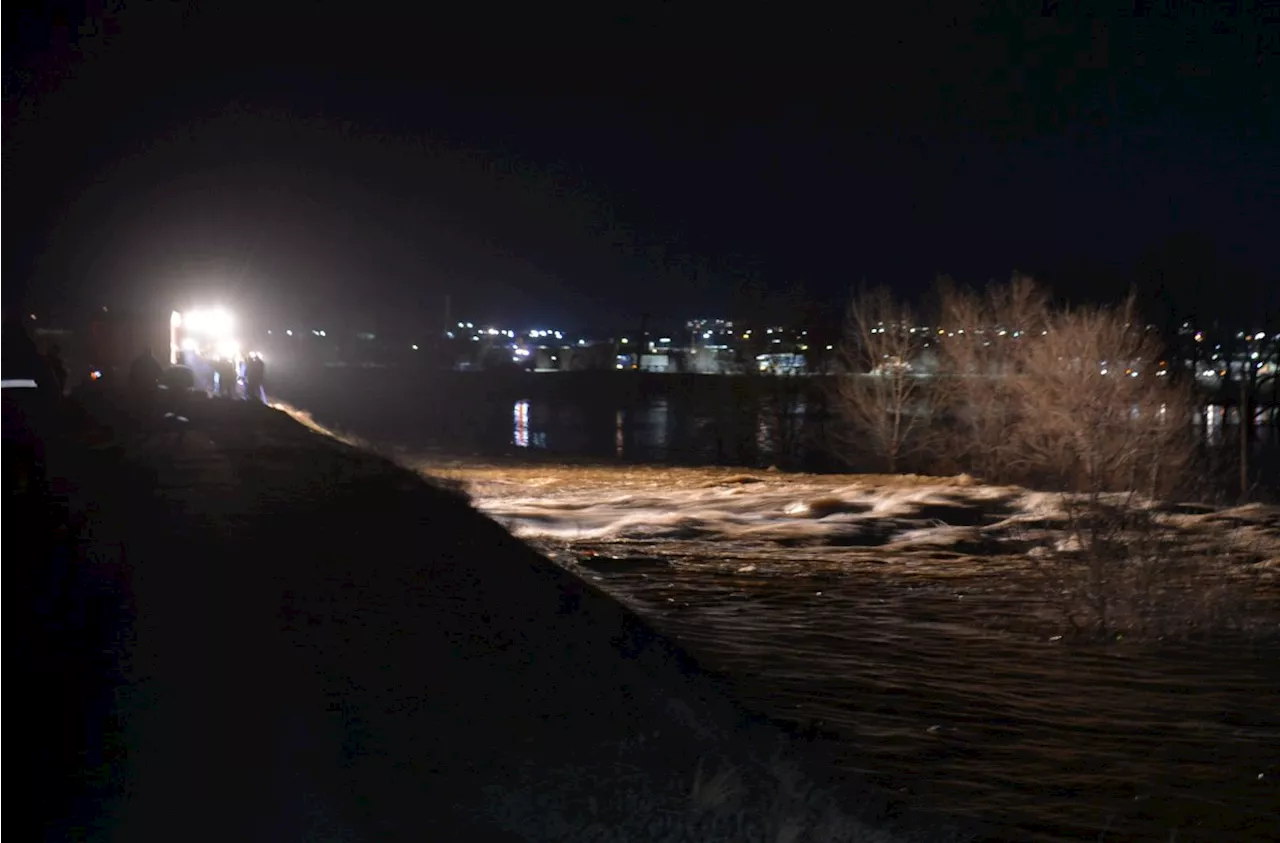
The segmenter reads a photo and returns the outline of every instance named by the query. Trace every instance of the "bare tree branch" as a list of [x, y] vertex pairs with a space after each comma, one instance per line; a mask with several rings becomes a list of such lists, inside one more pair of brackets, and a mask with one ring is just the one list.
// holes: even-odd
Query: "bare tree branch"
[[922, 446], [927, 425], [928, 403], [918, 358], [923, 338], [911, 309], [883, 288], [868, 290], [863, 288], [853, 297], [847, 312], [845, 337], [840, 352], [842, 374], [839, 380], [839, 405], [856, 433], [855, 448], [876, 455], [890, 472], [898, 472], [904, 458], [914, 455]]

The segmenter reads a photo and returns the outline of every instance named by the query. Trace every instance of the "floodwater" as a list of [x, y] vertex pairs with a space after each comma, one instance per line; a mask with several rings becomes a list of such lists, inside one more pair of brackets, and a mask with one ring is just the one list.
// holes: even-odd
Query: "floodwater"
[[[404, 464], [465, 482], [477, 505], [560, 563], [603, 587], [682, 642], [709, 667], [729, 675], [750, 707], [805, 730], [848, 771], [914, 798], [927, 808], [1000, 825], [1008, 841], [1255, 841], [1280, 839], [1280, 509], [1256, 506], [1215, 513], [1192, 510], [1164, 518], [1211, 552], [1251, 557], [1261, 596], [1241, 614], [1253, 628], [1209, 640], [1132, 636], [1106, 645], [1072, 640], [1035, 564], [1035, 545], [1054, 542], [1055, 502], [1048, 496], [957, 481], [803, 475], [751, 470], [768, 466], [830, 470], [831, 420], [821, 393], [749, 393], [714, 378], [689, 391], [621, 392], [602, 379], [598, 389], [536, 377], [517, 381], [447, 380], [432, 384], [430, 403], [417, 391], [349, 390], [341, 400], [298, 400], [321, 422], [389, 450]], [[681, 463], [709, 463], [743, 468], [678, 468]], [[1218, 583], [1204, 583], [1203, 595], [1217, 594]], [[586, 459], [600, 467], [566, 466]]]
[[[587, 459], [625, 464], [715, 465], [820, 472], [873, 469], [878, 466], [850, 463], [856, 441], [837, 412], [831, 378], [596, 373], [409, 372], [402, 370], [331, 370], [272, 384], [277, 397], [314, 414], [321, 423], [373, 442], [394, 443], [412, 452], [550, 461]], [[1205, 433], [1211, 452], [1205, 466], [1229, 493], [1239, 488], [1238, 452], [1219, 416]], [[1264, 426], [1252, 451], [1251, 472], [1263, 493], [1280, 495], [1280, 431]]]
[[[1156, 641], [1083, 644], [1055, 635], [1055, 617], [1026, 573], [1025, 543], [1052, 530], [1053, 498], [1019, 490], [916, 478], [853, 479], [707, 469], [524, 467], [426, 463], [419, 469], [465, 481], [478, 506], [559, 561], [605, 588], [684, 643], [710, 667], [730, 675], [750, 707], [808, 730], [844, 769], [912, 797], [932, 809], [999, 824], [1008, 840], [1274, 841], [1280, 826], [1280, 643], [1274, 634], [1197, 643]], [[1225, 540], [1254, 553], [1272, 597], [1280, 567], [1280, 511], [1246, 506], [1227, 512], [1169, 515], [1170, 523], [1201, 538], [1221, 526]], [[1264, 632], [1280, 630], [1280, 603], [1264, 601], [1252, 611]]]
[[843, 464], [831, 448], [840, 423], [831, 409], [830, 384], [824, 379], [702, 376], [618, 375], [607, 373], [514, 374], [494, 373], [432, 373], [409, 389], [395, 388], [393, 373], [338, 371], [330, 381], [278, 385], [277, 397], [314, 414], [321, 423], [379, 442], [393, 442], [419, 452], [429, 450], [488, 456], [516, 455], [528, 458], [592, 458], [631, 463], [714, 464], [830, 470]]

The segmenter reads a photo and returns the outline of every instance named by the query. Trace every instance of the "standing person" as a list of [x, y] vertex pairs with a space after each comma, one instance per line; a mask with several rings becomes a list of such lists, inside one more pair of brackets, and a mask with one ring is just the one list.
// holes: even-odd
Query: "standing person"
[[65, 394], [67, 375], [66, 367], [61, 355], [60, 347], [56, 344], [51, 346], [45, 356], [45, 360], [55, 379], [58, 394]]
[[218, 383], [218, 394], [225, 398], [235, 398], [236, 373], [234, 360], [227, 357], [222, 357], [216, 362], [215, 367]]
[[265, 362], [259, 353], [252, 352], [246, 363], [246, 400], [267, 404], [265, 392]]
[[151, 348], [147, 346], [131, 364], [129, 378], [130, 387], [135, 393], [142, 394], [154, 393], [163, 374], [163, 369], [153, 355]]

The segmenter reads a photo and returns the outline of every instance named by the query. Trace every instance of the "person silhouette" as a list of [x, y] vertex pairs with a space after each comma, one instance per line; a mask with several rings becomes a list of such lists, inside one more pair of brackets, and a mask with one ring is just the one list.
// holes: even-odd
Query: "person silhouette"
[[129, 378], [130, 387], [135, 392], [141, 394], [147, 394], [155, 391], [163, 374], [163, 369], [154, 356], [151, 349], [148, 345], [131, 364]]
[[45, 356], [45, 360], [55, 379], [59, 394], [65, 393], [67, 377], [67, 370], [64, 362], [61, 356], [61, 351], [59, 346], [54, 343], [49, 349]]
[[246, 362], [246, 399], [252, 401], [266, 404], [265, 385], [265, 361], [260, 355], [253, 351]]

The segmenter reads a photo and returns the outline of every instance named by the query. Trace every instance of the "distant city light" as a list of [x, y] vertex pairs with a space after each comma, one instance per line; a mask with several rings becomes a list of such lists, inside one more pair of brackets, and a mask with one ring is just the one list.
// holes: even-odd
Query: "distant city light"
[[411, 348], [414, 352], [419, 350], [419, 346], [417, 344], [413, 344], [412, 343]]
[[286, 329], [286, 335], [292, 337], [294, 332], [290, 329]]

